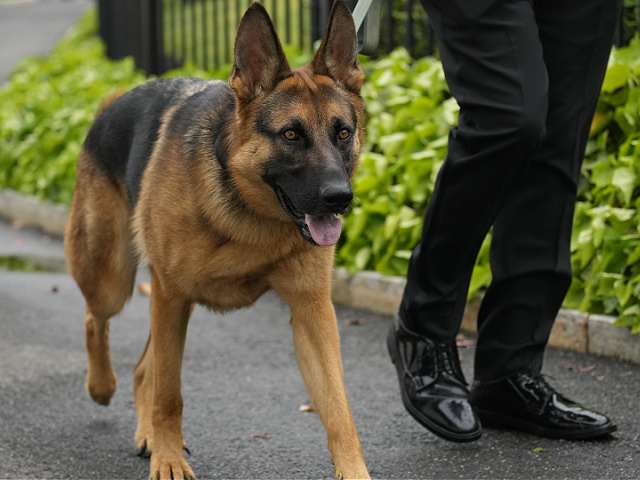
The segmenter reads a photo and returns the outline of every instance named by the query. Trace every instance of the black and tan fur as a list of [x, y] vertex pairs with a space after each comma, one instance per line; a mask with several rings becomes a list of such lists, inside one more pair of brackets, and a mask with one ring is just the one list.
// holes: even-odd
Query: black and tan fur
[[357, 43], [352, 17], [342, 0], [334, 5], [325, 37], [311, 64], [291, 72], [267, 12], [258, 4], [251, 5], [239, 26], [235, 49], [235, 64], [228, 83], [184, 78], [156, 80], [137, 88], [112, 101], [97, 118], [88, 135], [79, 157], [76, 188], [65, 234], [65, 249], [69, 268], [86, 300], [85, 334], [88, 359], [87, 392], [96, 402], [107, 405], [116, 388], [116, 378], [111, 365], [108, 336], [109, 319], [120, 311], [132, 293], [136, 268], [140, 262], [151, 265], [151, 330], [147, 346], [135, 370], [134, 385], [138, 423], [134, 441], [140, 454], [151, 455], [150, 478], [188, 478], [195, 477], [183, 455], [181, 369], [188, 319], [195, 302], [221, 312], [250, 305], [270, 288], [278, 292], [290, 306], [296, 356], [316, 411], [325, 427], [336, 476], [347, 478], [369, 478], [344, 388], [336, 319], [329, 294], [334, 247], [315, 245], [336, 242], [336, 216], [349, 208], [352, 199], [351, 180], [362, 140], [363, 102], [359, 93], [364, 76], [357, 60]]

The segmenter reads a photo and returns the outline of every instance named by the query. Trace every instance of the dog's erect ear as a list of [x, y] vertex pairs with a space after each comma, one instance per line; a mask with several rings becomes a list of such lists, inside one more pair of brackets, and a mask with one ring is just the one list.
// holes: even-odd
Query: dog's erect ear
[[272, 22], [265, 8], [258, 3], [252, 3], [245, 13], [239, 25], [234, 48], [234, 64], [229, 80], [229, 84], [240, 100], [250, 101], [262, 93], [270, 91], [280, 81], [290, 75], [291, 71]]
[[349, 9], [343, 0], [335, 0], [330, 15], [324, 38], [311, 64], [314, 72], [321, 75], [327, 75], [353, 92], [359, 93], [364, 79], [364, 74], [360, 66], [358, 58], [358, 41], [353, 18]]

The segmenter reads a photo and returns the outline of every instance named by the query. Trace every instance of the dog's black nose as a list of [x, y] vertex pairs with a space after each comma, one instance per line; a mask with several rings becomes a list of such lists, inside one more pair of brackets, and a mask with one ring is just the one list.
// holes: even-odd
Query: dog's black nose
[[320, 199], [322, 206], [332, 213], [345, 213], [349, 208], [353, 199], [353, 192], [350, 183], [331, 183], [321, 187]]

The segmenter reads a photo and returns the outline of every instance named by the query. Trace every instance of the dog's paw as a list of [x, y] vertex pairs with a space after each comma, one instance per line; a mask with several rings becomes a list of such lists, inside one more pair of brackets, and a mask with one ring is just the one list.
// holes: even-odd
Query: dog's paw
[[342, 473], [336, 472], [335, 477], [336, 480], [370, 480], [370, 476], [369, 476], [368, 472], [365, 471], [364, 473], [361, 472], [355, 475], [351, 475], [345, 476]]
[[349, 465], [335, 466], [335, 480], [357, 480], [368, 479], [370, 480], [370, 476], [364, 462], [360, 463], [356, 462], [355, 464]]
[[194, 473], [182, 454], [171, 457], [167, 457], [160, 459], [153, 455], [151, 457], [151, 466], [149, 480], [195, 480], [196, 478]]
[[[152, 454], [153, 450], [153, 440], [152, 435], [136, 432], [134, 439], [135, 445], [135, 451], [136, 455], [142, 457], [146, 458], [150, 458]], [[183, 451], [190, 455], [191, 453], [187, 446], [186, 442], [183, 442]]]
[[152, 453], [152, 438], [149, 436], [139, 436], [136, 434], [135, 440], [136, 455], [146, 458], [150, 457]]
[[112, 371], [99, 376], [90, 374], [93, 372], [90, 372], [87, 377], [86, 386], [86, 390], [90, 397], [97, 403], [104, 406], [109, 405], [111, 398], [115, 392], [117, 383], [117, 377]]

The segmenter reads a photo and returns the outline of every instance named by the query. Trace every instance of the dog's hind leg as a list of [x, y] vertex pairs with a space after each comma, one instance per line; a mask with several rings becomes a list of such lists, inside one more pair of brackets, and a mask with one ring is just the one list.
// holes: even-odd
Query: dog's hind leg
[[125, 190], [122, 184], [103, 173], [88, 154], [83, 149], [78, 164], [77, 183], [65, 232], [65, 252], [68, 268], [84, 295], [86, 303], [85, 335], [88, 363], [86, 390], [93, 400], [102, 405], [107, 405], [116, 389], [116, 378], [111, 361], [109, 345], [109, 319], [119, 313], [132, 293], [136, 266], [131, 244], [131, 237], [129, 229], [130, 208], [128, 204]]

